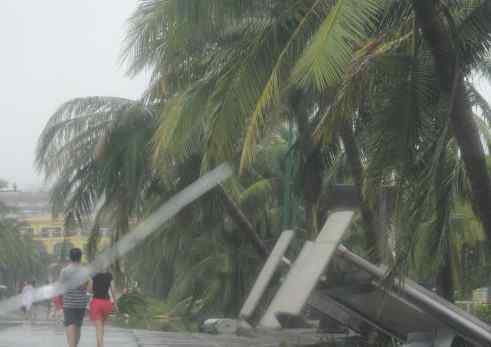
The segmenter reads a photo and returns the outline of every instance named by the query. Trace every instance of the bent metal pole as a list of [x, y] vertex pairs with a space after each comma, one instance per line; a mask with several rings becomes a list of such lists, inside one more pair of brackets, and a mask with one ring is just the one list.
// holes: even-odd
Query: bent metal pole
[[[438, 296], [408, 279], [400, 280], [395, 279], [394, 283], [401, 283], [398, 287], [399, 292], [417, 306], [447, 325], [459, 335], [475, 343], [480, 346], [491, 346], [491, 328], [466, 312], [456, 307], [451, 307], [451, 304], [445, 301]], [[345, 246], [338, 246], [337, 255], [354, 265], [374, 276], [378, 281], [382, 281], [386, 278], [387, 272], [384, 268], [379, 267], [373, 264], [361, 257], [351, 252]]]
[[[69, 283], [49, 285], [38, 288], [34, 291], [34, 302], [43, 301], [64, 293], [68, 289], [77, 287], [86, 282], [90, 274], [106, 267], [111, 264], [118, 258], [123, 256], [138, 245], [184, 208], [192, 202], [196, 200], [232, 176], [233, 171], [229, 164], [225, 163], [212, 170], [175, 195], [161, 206], [147, 218], [139, 224], [136, 228], [126, 235], [117, 243], [97, 257], [92, 263], [87, 266], [82, 267], [82, 269]], [[22, 304], [22, 296], [18, 295], [0, 302], [0, 315], [14, 311], [20, 308]]]

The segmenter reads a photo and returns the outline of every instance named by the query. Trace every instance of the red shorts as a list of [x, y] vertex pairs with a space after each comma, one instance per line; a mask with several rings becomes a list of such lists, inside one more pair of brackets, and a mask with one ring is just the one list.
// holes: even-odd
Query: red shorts
[[98, 321], [102, 320], [102, 321], [106, 320], [109, 315], [111, 314], [112, 310], [112, 302], [107, 299], [103, 299], [93, 298], [90, 304], [90, 319], [93, 321]]
[[62, 310], [63, 308], [63, 297], [61, 296], [55, 296], [53, 299], [53, 304], [54, 304], [56, 309], [58, 310]]

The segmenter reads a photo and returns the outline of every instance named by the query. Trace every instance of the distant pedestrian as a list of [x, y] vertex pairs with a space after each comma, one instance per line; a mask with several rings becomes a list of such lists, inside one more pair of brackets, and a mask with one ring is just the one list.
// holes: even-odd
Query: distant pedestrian
[[33, 318], [32, 313], [32, 309], [34, 298], [34, 286], [33, 288], [32, 282], [26, 282], [22, 290], [22, 310], [24, 314], [24, 318], [30, 320]]
[[82, 251], [78, 248], [72, 248], [69, 253], [70, 263], [61, 271], [59, 280], [60, 284], [64, 289], [63, 300], [64, 322], [69, 347], [77, 347], [80, 341], [81, 329], [89, 297], [86, 289], [89, 278], [85, 275], [85, 270], [81, 265]]
[[104, 325], [108, 317], [112, 312], [113, 310], [117, 310], [116, 297], [113, 284], [113, 275], [108, 271], [96, 273], [93, 277], [91, 282], [89, 285], [89, 291], [93, 293], [93, 296], [90, 305], [90, 319], [95, 323], [96, 331], [97, 347], [104, 347]]

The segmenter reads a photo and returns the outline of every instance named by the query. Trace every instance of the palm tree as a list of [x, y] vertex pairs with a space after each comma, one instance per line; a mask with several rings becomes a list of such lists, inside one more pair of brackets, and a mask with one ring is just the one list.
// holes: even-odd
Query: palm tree
[[[311, 208], [318, 200], [318, 190], [321, 167], [317, 159], [309, 171], [309, 159], [316, 157], [318, 140], [336, 142], [332, 136], [339, 129], [362, 208], [362, 215], [373, 246], [376, 240], [373, 199], [382, 184], [396, 184], [403, 194], [420, 176], [416, 172], [429, 172], [436, 178], [436, 172], [419, 158], [437, 158], [446, 153], [447, 123], [442, 115], [452, 96], [439, 86], [434, 64], [427, 56], [431, 51], [423, 43], [415, 25], [413, 8], [409, 1], [334, 1], [270, 1], [262, 4], [235, 2], [242, 12], [232, 11], [230, 6], [220, 13], [220, 6], [210, 6], [206, 16], [197, 16], [200, 5], [190, 1], [160, 3], [156, 1], [144, 1], [131, 20], [127, 54], [133, 64], [133, 73], [147, 66], [154, 71], [155, 81], [148, 94], [157, 99], [168, 98], [173, 101], [163, 112], [161, 131], [157, 135], [159, 147], [177, 154], [193, 146], [204, 146], [208, 160], [233, 156], [237, 147], [242, 147], [241, 164], [242, 171], [251, 162], [258, 147], [260, 134], [269, 132], [280, 122], [292, 117], [300, 135], [297, 144], [301, 164], [311, 176], [303, 182], [308, 229], [315, 229], [315, 218]], [[477, 7], [470, 12], [466, 2], [452, 2], [451, 12], [461, 32], [471, 33], [473, 18], [488, 5], [473, 4]], [[458, 36], [462, 43], [477, 48], [487, 45], [485, 22], [479, 21], [477, 42], [471, 34]], [[190, 23], [202, 25], [204, 34], [197, 43], [190, 34]], [[481, 164], [477, 171], [487, 175]], [[432, 132], [424, 131], [429, 124]]]
[[[135, 254], [136, 263], [134, 269], [135, 274], [143, 267], [155, 269], [155, 274], [166, 274], [167, 284], [162, 283], [160, 288], [154, 288], [155, 279], [141, 278], [141, 282], [148, 292], [168, 300], [172, 307], [179, 306], [186, 306], [189, 314], [217, 314], [236, 315], [258, 267], [269, 248], [275, 241], [279, 233], [281, 221], [279, 217], [279, 196], [277, 186], [281, 156], [277, 156], [275, 151], [268, 147], [257, 156], [262, 159], [240, 178], [235, 178], [230, 186], [214, 190], [185, 210], [144, 246], [145, 251]], [[176, 161], [171, 174], [166, 168], [165, 181], [175, 183], [163, 185], [169, 190], [162, 195], [161, 199], [177, 190], [200, 175], [200, 164], [202, 160], [202, 154], [197, 153], [187, 160]], [[252, 229], [255, 235], [251, 236], [245, 229]]]
[[[318, 214], [324, 163], [322, 147], [314, 139], [315, 122], [326, 108], [320, 108], [324, 96], [305, 92], [303, 88], [288, 88], [289, 71], [311, 39], [320, 41], [331, 33], [334, 37], [329, 43], [332, 47], [333, 56], [327, 55], [324, 61], [330, 69], [324, 77], [324, 83], [328, 77], [334, 86], [350, 61], [349, 56], [354, 49], [354, 42], [367, 34], [360, 22], [366, 17], [373, 19], [378, 10], [382, 8], [381, 2], [369, 0], [360, 5], [352, 1], [339, 1], [334, 5], [329, 1], [297, 2], [293, 1], [235, 2], [241, 11], [231, 10], [230, 6], [209, 6], [207, 15], [196, 17], [200, 5], [191, 1], [173, 2], [144, 1], [130, 21], [126, 57], [132, 64], [132, 73], [149, 66], [154, 72], [155, 81], [148, 94], [157, 99], [168, 98], [172, 101], [164, 108], [160, 130], [157, 135], [158, 148], [173, 153], [182, 153], [190, 148], [201, 146], [205, 148], [207, 161], [233, 158], [238, 146], [242, 146], [241, 169], [243, 173], [252, 158], [257, 146], [259, 130], [288, 119], [294, 122], [299, 134], [295, 148], [301, 163], [299, 173], [303, 178], [306, 225], [308, 232], [314, 236], [319, 225]], [[190, 33], [196, 30], [195, 21], [205, 34], [197, 41]], [[193, 31], [189, 29], [193, 22]]]
[[[89, 250], [93, 253], [97, 250], [98, 226], [108, 220], [114, 223], [113, 242], [129, 230], [129, 220], [142, 218], [165, 200], [195, 180], [200, 176], [203, 154], [198, 151], [186, 158], [165, 156], [163, 159], [153, 154], [152, 138], [156, 129], [152, 108], [136, 101], [107, 97], [91, 97], [71, 100], [60, 107], [49, 121], [39, 139], [37, 163], [49, 179], [55, 179], [51, 194], [51, 202], [54, 214], [63, 213], [67, 222], [81, 222], [91, 216], [97, 204], [101, 205], [94, 218], [94, 228], [89, 240]], [[239, 265], [245, 272], [235, 280], [230, 277], [230, 296], [225, 298], [218, 292], [199, 292], [192, 295], [194, 301], [207, 294], [206, 309], [236, 310], [248, 283], [243, 280], [254, 273], [255, 263], [268, 252], [262, 238], [266, 235], [271, 243], [276, 237], [270, 230], [277, 230], [267, 212], [271, 202], [270, 190], [269, 179], [260, 178], [257, 173], [245, 180], [252, 186], [246, 190], [238, 180], [226, 190], [221, 188], [207, 195], [202, 202], [197, 202], [183, 211], [156, 236], [163, 244], [153, 239], [129, 257], [125, 265], [125, 273], [139, 279], [137, 272], [153, 267], [156, 273], [167, 274], [169, 278], [167, 285], [154, 286], [144, 281], [154, 294], [164, 297], [170, 292], [180, 300], [191, 292], [181, 289], [193, 284], [182, 278], [173, 278], [186, 269], [187, 273], [196, 274], [203, 257], [216, 257], [218, 251], [227, 253], [220, 255], [237, 265], [229, 269], [232, 274]], [[248, 254], [248, 258], [254, 259], [243, 264], [235, 252], [230, 249], [232, 244]], [[195, 244], [192, 249], [199, 253], [199, 257], [190, 257], [186, 252]], [[121, 276], [123, 262], [117, 262], [115, 270], [117, 275]], [[209, 273], [209, 281], [201, 284], [204, 288], [213, 281], [215, 275]], [[224, 276], [222, 272], [216, 272], [217, 279], [222, 281]], [[223, 220], [225, 210], [230, 217]], [[243, 208], [248, 212], [246, 218]]]
[[17, 286], [21, 281], [44, 278], [47, 262], [38, 251], [35, 243], [28, 234], [22, 234], [22, 230], [25, 225], [14, 217], [11, 210], [2, 204], [0, 204], [0, 283], [7, 286], [12, 294], [16, 293]]
[[[97, 243], [98, 227], [103, 220], [109, 218], [115, 228], [111, 240], [115, 242], [128, 231], [130, 218], [140, 218], [143, 214], [143, 203], [145, 195], [151, 190], [153, 181], [153, 172], [150, 166], [151, 138], [154, 128], [155, 118], [150, 107], [136, 101], [111, 97], [88, 97], [71, 100], [61, 106], [49, 120], [39, 139], [36, 161], [39, 169], [44, 172], [47, 180], [55, 179], [51, 192], [51, 203], [54, 216], [62, 213], [67, 223], [80, 223], [91, 216], [98, 202], [104, 201], [95, 218], [95, 227], [89, 241], [89, 250], [93, 252]], [[122, 273], [118, 261], [114, 270], [120, 283]]]
[[[472, 189], [473, 204], [476, 212], [484, 226], [487, 236], [491, 238], [491, 183], [487, 170], [484, 152], [467, 93], [465, 83], [465, 75], [469, 73], [472, 65], [480, 62], [483, 55], [491, 45], [491, 28], [488, 19], [491, 14], [491, 6], [488, 1], [470, 3], [458, 1], [453, 5], [446, 8], [444, 4], [438, 1], [413, 0], [413, 4], [417, 20], [434, 58], [436, 71], [442, 92], [451, 97], [449, 116], [452, 125], [452, 129], [458, 142]], [[457, 23], [458, 18], [453, 12], [460, 11], [469, 11], [462, 23]]]
[[[413, 1], [415, 12], [409, 1], [297, 0], [241, 1], [143, 0], [131, 20], [125, 57], [133, 74], [149, 67], [154, 76], [142, 102], [110, 97], [81, 98], [67, 102], [52, 116], [41, 136], [37, 154], [38, 167], [55, 182], [52, 193], [53, 213], [63, 213], [68, 222], [89, 216], [99, 200], [105, 201], [96, 217], [92, 243], [96, 243], [97, 227], [108, 215], [115, 225], [114, 241], [129, 230], [129, 219], [139, 218], [221, 160], [233, 160], [242, 174], [228, 185], [210, 193], [184, 211], [135, 254], [135, 260], [126, 266], [132, 276], [138, 276], [138, 269], [145, 268], [169, 277], [168, 284], [144, 282], [151, 293], [207, 311], [234, 312], [257, 262], [284, 226], [304, 226], [306, 239], [314, 236], [320, 225], [320, 198], [343, 162], [350, 168], [348, 180], [355, 184], [365, 232], [375, 261], [380, 261], [382, 252], [374, 245], [386, 235], [377, 231], [376, 197], [387, 183], [396, 187], [397, 199], [391, 227], [398, 228], [398, 257], [403, 258], [440, 251], [437, 263], [441, 293], [450, 298], [456, 256], [463, 239], [476, 240], [477, 231], [460, 238], [453, 216], [469, 207], [467, 179], [475, 189], [476, 176], [470, 173], [460, 136], [450, 130], [458, 94], [443, 88], [431, 47], [424, 44], [414, 22], [420, 15], [417, 0]], [[449, 10], [464, 34], [476, 13], [457, 0]], [[468, 44], [476, 51], [487, 39], [480, 36], [476, 42], [470, 35], [459, 35], [461, 45]], [[486, 110], [482, 97], [466, 84], [472, 103]], [[459, 148], [467, 169], [464, 175]], [[301, 199], [297, 206], [288, 201]], [[480, 62], [473, 53], [469, 59]], [[471, 67], [464, 58], [462, 66]], [[280, 193], [278, 181], [285, 189]]]

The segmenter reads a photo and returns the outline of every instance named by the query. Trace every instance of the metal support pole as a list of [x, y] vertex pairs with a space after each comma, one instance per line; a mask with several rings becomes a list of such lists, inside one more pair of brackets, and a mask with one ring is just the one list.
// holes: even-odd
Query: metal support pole
[[[456, 307], [449, 307], [450, 304], [438, 296], [408, 279], [404, 279], [401, 283], [399, 290], [407, 299], [427, 312], [446, 324], [460, 335], [471, 342], [483, 347], [491, 345], [491, 328], [466, 312]], [[347, 248], [342, 245], [338, 247], [337, 254], [350, 263], [362, 269], [375, 277], [381, 281], [385, 279], [387, 273], [384, 269], [373, 264], [349, 251]]]

